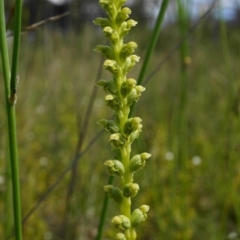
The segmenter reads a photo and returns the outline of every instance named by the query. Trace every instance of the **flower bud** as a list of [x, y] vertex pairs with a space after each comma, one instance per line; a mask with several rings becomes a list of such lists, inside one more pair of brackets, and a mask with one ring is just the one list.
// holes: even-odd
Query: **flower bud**
[[141, 159], [145, 160], [151, 157], [151, 154], [150, 154], [146, 152], [140, 154], [141, 158]]
[[118, 69], [118, 67], [116, 61], [112, 60], [105, 60], [104, 65], [103, 63], [104, 68], [112, 73], [116, 73]]
[[108, 160], [104, 162], [105, 167], [106, 167], [110, 175], [116, 175], [121, 176], [123, 175], [125, 171], [124, 166], [120, 161], [116, 160]]
[[111, 47], [102, 45], [98, 45], [93, 49], [95, 52], [99, 52], [102, 53], [105, 57], [109, 59], [113, 59], [113, 52]]
[[127, 73], [128, 72], [135, 66], [136, 62], [139, 62], [140, 58], [139, 56], [135, 55], [130, 55], [130, 56], [126, 58], [124, 69], [124, 73]]
[[109, 81], [105, 80], [101, 80], [97, 82], [96, 85], [99, 86], [103, 87], [104, 91], [109, 94], [116, 94], [117, 92], [117, 88], [115, 83], [113, 83], [115, 82], [111, 80]]
[[130, 55], [130, 56], [132, 63], [136, 64], [134, 63], [139, 62], [140, 58], [139, 56], [135, 55]]
[[132, 227], [136, 228], [139, 224], [147, 219], [147, 214], [146, 214], [149, 210], [150, 209], [149, 206], [145, 205], [143, 205], [139, 208], [134, 210], [132, 214], [131, 221], [131, 223]]
[[121, 31], [120, 38], [122, 38], [129, 33], [130, 29], [135, 26], [136, 26], [137, 22], [131, 19], [127, 21], [124, 21], [121, 25]]
[[117, 7], [120, 8], [126, 3], [126, 0], [117, 0], [116, 3]]
[[114, 133], [116, 134], [111, 134], [110, 137], [109, 141], [111, 142], [112, 147], [116, 147], [117, 148], [122, 147], [125, 143], [126, 140], [124, 138], [120, 133]]
[[135, 88], [139, 96], [141, 96], [141, 93], [145, 91], [146, 89], [146, 88], [140, 85], [137, 85]]
[[110, 95], [106, 95], [105, 98], [106, 105], [110, 107], [111, 108], [116, 111], [117, 110], [119, 109], [122, 103], [121, 102], [118, 97], [117, 97], [114, 95], [108, 94]]
[[119, 11], [116, 17], [116, 23], [119, 25], [123, 23], [127, 18], [128, 20], [130, 13], [131, 15], [131, 10], [127, 7], [125, 7], [120, 10], [122, 11]]
[[114, 13], [114, 9], [113, 5], [112, 0], [100, 0], [99, 3], [102, 8], [106, 11], [109, 16], [113, 15]]
[[104, 32], [105, 36], [109, 38], [114, 31], [112, 28], [113, 27], [108, 26], [103, 29], [103, 34]]
[[117, 233], [114, 240], [126, 240], [126, 238], [124, 234], [122, 233]]
[[99, 124], [103, 126], [105, 131], [108, 132], [112, 133], [111, 134], [119, 132], [119, 129], [115, 122], [112, 120], [102, 119], [98, 121], [97, 124]]
[[142, 169], [145, 165], [146, 164], [146, 160], [152, 155], [148, 153], [141, 153], [143, 154], [138, 155], [140, 154], [134, 156], [130, 161], [129, 165], [129, 169], [131, 173], [132, 173], [138, 170], [138, 169]]
[[147, 205], [143, 205], [138, 208], [144, 213], [147, 213], [149, 211], [150, 207]]
[[124, 82], [123, 83], [121, 87], [121, 92], [122, 96], [126, 97], [131, 91], [135, 86], [137, 82], [136, 81], [135, 79], [131, 78], [128, 79]]
[[136, 139], [139, 137], [140, 133], [141, 132], [136, 131], [132, 133], [129, 137], [129, 142], [131, 143]]
[[113, 32], [109, 38], [110, 39], [112, 43], [114, 43], [118, 42], [119, 38], [119, 36], [117, 32]]
[[103, 30], [103, 31], [105, 35], [112, 43], [116, 43], [118, 41], [119, 37], [118, 33], [115, 31], [110, 27], [105, 27]]
[[133, 102], [137, 102], [139, 98], [140, 97], [142, 92], [145, 91], [145, 88], [140, 85], [136, 85], [138, 86], [135, 86], [129, 94], [128, 97], [128, 104], [129, 106], [132, 105]]
[[108, 194], [108, 196], [114, 200], [116, 202], [120, 204], [122, 201], [123, 197], [122, 190], [118, 188], [113, 186], [114, 185], [107, 185], [103, 187], [105, 188], [104, 189]]
[[140, 189], [139, 185], [136, 183], [130, 183], [126, 185], [125, 185], [123, 189], [123, 194], [125, 197], [129, 197], [133, 198], [135, 195], [136, 197], [136, 195]]
[[120, 216], [115, 216], [112, 220], [113, 225], [118, 228], [122, 230], [125, 230], [130, 228], [131, 226], [131, 224], [129, 218], [127, 218], [127, 217], [123, 215], [118, 215]]
[[141, 118], [137, 117], [133, 118], [131, 118], [127, 120], [124, 126], [124, 133], [127, 137], [128, 136], [132, 133], [136, 131], [138, 132], [138, 133], [142, 131], [141, 128], [142, 130], [143, 125], [140, 123], [142, 122]]
[[105, 18], [97, 18], [92, 22], [96, 25], [99, 25], [103, 28], [108, 27], [106, 26], [111, 26], [111, 21], [110, 23], [109, 19]]
[[133, 53], [137, 47], [137, 44], [134, 42], [130, 42], [128, 43], [123, 45], [123, 46], [120, 52], [120, 59], [123, 61]]
[[127, 21], [127, 25], [130, 27], [132, 27], [136, 26], [138, 22], [137, 22], [134, 20], [131, 19]]
[[134, 87], [128, 95], [127, 98], [128, 106], [131, 106], [133, 103], [138, 101], [139, 97], [139, 96], [135, 88]]
[[131, 123], [133, 128], [135, 129], [133, 130], [139, 130], [139, 132], [142, 128], [143, 127], [141, 123], [142, 121], [142, 119], [138, 117], [135, 117], [131, 119]]

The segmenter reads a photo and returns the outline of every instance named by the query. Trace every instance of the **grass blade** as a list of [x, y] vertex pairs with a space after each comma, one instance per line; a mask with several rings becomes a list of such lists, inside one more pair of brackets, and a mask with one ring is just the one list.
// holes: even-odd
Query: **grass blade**
[[[98, 229], [98, 233], [96, 237], [96, 240], [101, 240], [102, 238], [103, 230], [106, 218], [108, 208], [109, 198], [107, 194], [105, 192], [105, 196], [104, 199], [101, 213], [100, 218]], [[110, 176], [108, 180], [108, 185], [111, 185], [112, 184], [114, 180], [114, 176]]]
[[[141, 85], [146, 74], [147, 69], [153, 52], [157, 42], [161, 28], [164, 17], [169, 3], [169, 0], [163, 0], [162, 4], [160, 8], [158, 16], [156, 20], [155, 25], [153, 30], [152, 35], [150, 39], [148, 47], [140, 73], [137, 81], [138, 85]], [[135, 104], [133, 104], [130, 111], [130, 115], [131, 117], [135, 106]]]

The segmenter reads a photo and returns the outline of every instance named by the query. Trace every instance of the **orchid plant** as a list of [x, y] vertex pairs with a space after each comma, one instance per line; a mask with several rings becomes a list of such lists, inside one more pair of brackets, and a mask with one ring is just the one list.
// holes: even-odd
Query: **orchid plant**
[[114, 111], [112, 120], [103, 119], [98, 122], [110, 135], [109, 139], [112, 149], [114, 155], [114, 159], [106, 160], [104, 164], [109, 174], [118, 176], [121, 180], [121, 186], [105, 185], [103, 189], [107, 192], [109, 197], [119, 204], [120, 208], [120, 214], [112, 218], [112, 223], [119, 231], [115, 236], [115, 240], [134, 240], [137, 238], [136, 227], [142, 222], [146, 220], [149, 209], [149, 205], [143, 205], [133, 211], [131, 207], [132, 198], [136, 196], [140, 188], [138, 184], [134, 182], [134, 173], [145, 166], [146, 160], [152, 155], [146, 152], [131, 156], [131, 146], [134, 140], [138, 138], [143, 126], [141, 118], [137, 117], [129, 117], [131, 105], [136, 102], [145, 90], [143, 86], [137, 84], [135, 79], [126, 77], [128, 73], [141, 58], [133, 53], [137, 47], [136, 43], [132, 41], [124, 43], [124, 37], [128, 34], [132, 27], [136, 26], [137, 22], [128, 18], [131, 13], [131, 9], [125, 6], [126, 0], [100, 0], [99, 4], [106, 12], [109, 18], [97, 18], [94, 23], [101, 26], [104, 34], [110, 42], [110, 46], [98, 45], [94, 50], [103, 54], [106, 59], [103, 65], [105, 69], [109, 71], [112, 75], [112, 80], [101, 80], [97, 82], [97, 85], [103, 88], [106, 93], [105, 100], [106, 105]]

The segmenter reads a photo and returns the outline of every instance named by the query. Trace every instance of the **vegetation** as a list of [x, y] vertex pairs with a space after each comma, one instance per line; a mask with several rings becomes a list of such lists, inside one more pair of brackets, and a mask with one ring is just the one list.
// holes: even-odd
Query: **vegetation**
[[5, 234], [5, 238], [9, 232], [10, 234], [11, 220], [9, 213], [10, 213], [10, 186], [12, 186], [12, 200], [13, 204], [14, 226], [15, 236], [16, 240], [22, 240], [21, 213], [21, 202], [20, 189], [19, 178], [18, 155], [17, 138], [15, 106], [17, 101], [17, 87], [18, 77], [17, 73], [18, 69], [18, 62], [20, 43], [21, 24], [22, 8], [22, 0], [17, 0], [15, 4], [14, 36], [12, 56], [11, 65], [9, 61], [6, 31], [4, 7], [4, 3], [5, 2], [1, 1], [0, 6], [0, 39], [1, 59], [3, 72], [5, 104], [6, 114], [7, 118], [8, 146], [9, 161], [6, 162], [7, 179], [7, 183], [6, 185], [8, 188], [6, 192], [6, 206], [8, 216], [5, 223], [4, 228], [6, 229]]
[[[144, 120], [144, 130], [132, 148], [133, 155], [148, 150], [152, 155], [144, 170], [136, 172], [136, 176], [142, 192], [134, 198], [133, 209], [145, 202], [152, 207], [148, 214], [148, 219], [138, 231], [138, 239], [163, 240], [197, 240], [208, 239], [213, 240], [238, 239], [237, 234], [240, 230], [240, 211], [239, 206], [240, 184], [240, 158], [239, 145], [240, 139], [239, 116], [240, 90], [239, 79], [240, 74], [239, 61], [240, 53], [239, 44], [240, 34], [238, 30], [224, 23], [212, 25], [207, 19], [199, 25], [188, 40], [189, 56], [192, 60], [185, 70], [188, 76], [186, 125], [185, 140], [187, 148], [180, 161], [177, 143], [182, 140], [177, 127], [179, 116], [181, 90], [182, 66], [179, 49], [159, 70], [147, 83], [147, 91], [143, 94], [135, 108], [135, 114]], [[19, 66], [18, 100], [16, 109], [19, 149], [20, 180], [23, 218], [69, 166], [74, 159], [75, 150], [92, 90], [95, 86], [95, 81], [101, 58], [91, 51], [98, 44], [104, 42], [103, 36], [94, 27], [86, 27], [80, 35], [71, 33], [63, 38], [59, 32], [50, 32], [46, 28], [37, 30], [38, 40], [29, 44], [26, 35], [22, 36]], [[107, 184], [108, 175], [103, 167], [103, 159], [108, 159], [111, 154], [107, 135], [100, 135], [89, 149], [88, 144], [100, 130], [96, 122], [100, 119], [110, 117], [112, 113], [105, 107], [103, 91], [99, 91], [96, 95], [81, 153], [88, 148], [84, 155], [78, 155], [79, 163], [75, 189], [68, 214], [69, 218], [67, 230], [72, 239], [88, 240], [96, 237], [104, 196], [102, 185]], [[51, 192], [25, 220], [23, 226], [23, 239], [34, 239], [55, 240], [62, 239], [62, 226], [67, 188], [70, 177], [69, 170]], [[6, 222], [13, 224], [11, 214], [6, 214], [9, 200], [7, 192], [8, 177], [6, 163], [8, 158], [7, 125], [3, 81], [0, 81], [0, 167], [0, 240], [10, 234], [12, 227], [6, 231]], [[177, 25], [163, 27], [148, 69], [147, 76], [171, 50], [182, 36]], [[138, 45], [137, 55], [144, 56], [151, 30], [138, 27], [132, 30], [129, 39], [137, 39]], [[110, 225], [112, 217], [118, 213], [115, 206], [111, 204], [108, 209], [106, 225], [102, 239], [112, 239], [116, 232]], [[141, 66], [141, 61], [131, 72], [132, 77], [138, 76]], [[108, 79], [109, 75], [103, 71], [101, 79]], [[9, 44], [13, 38], [8, 38]]]

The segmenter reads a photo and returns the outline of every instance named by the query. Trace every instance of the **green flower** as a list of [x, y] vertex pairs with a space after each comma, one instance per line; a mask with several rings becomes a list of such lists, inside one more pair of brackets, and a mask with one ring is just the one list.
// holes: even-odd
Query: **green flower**
[[120, 57], [123, 63], [123, 61], [126, 61], [126, 58], [130, 56], [133, 52], [134, 54], [135, 49], [137, 48], [137, 44], [134, 42], [130, 42], [128, 43], [123, 45], [123, 47], [121, 49], [120, 53]]
[[131, 223], [134, 228], [136, 228], [139, 224], [147, 219], [147, 214], [145, 214], [149, 211], [150, 207], [147, 205], [143, 205], [139, 208], [134, 210], [132, 214]]
[[126, 238], [124, 234], [122, 233], [117, 233], [114, 240], [126, 240]]
[[132, 90], [136, 85], [136, 80], [132, 78], [127, 79], [125, 82], [122, 83], [121, 88], [121, 95], [124, 97], [126, 97]]
[[102, 45], [99, 45], [97, 46], [93, 49], [94, 51], [102, 53], [106, 58], [110, 59], [114, 59], [114, 56], [113, 51], [111, 47]]
[[116, 202], [120, 204], [122, 202], [123, 196], [121, 189], [118, 188], [113, 186], [114, 185], [107, 185], [103, 187], [105, 188], [104, 189], [108, 194], [108, 196], [114, 200]]
[[106, 60], [103, 65], [105, 68], [107, 70], [114, 74], [117, 73], [118, 69], [118, 65], [117, 65], [116, 61], [112, 60]]
[[125, 123], [124, 128], [124, 133], [127, 137], [128, 136], [134, 132], [140, 133], [142, 130], [143, 125], [140, 123], [142, 122], [141, 118], [137, 117], [133, 118], [131, 118]]
[[106, 105], [113, 109], [114, 110], [118, 110], [122, 105], [122, 104], [119, 98], [115, 95], [109, 94], [110, 95], [106, 95], [105, 98]]
[[146, 160], [151, 157], [151, 154], [147, 153], [143, 153], [141, 154], [136, 155], [130, 160], [129, 169], [131, 173], [132, 171], [132, 173], [144, 167], [146, 163]]
[[122, 147], [123, 147], [124, 143], [125, 145], [126, 139], [124, 139], [120, 133], [114, 133], [116, 134], [111, 134], [110, 137], [109, 141], [110, 141], [112, 146], [117, 148]]
[[123, 189], [123, 195], [126, 197], [131, 197], [131, 198], [135, 197], [138, 192], [140, 189], [139, 185], [136, 183], [130, 183], [126, 185], [125, 185]]
[[123, 215], [118, 215], [120, 216], [115, 216], [112, 220], [113, 225], [118, 228], [122, 230], [125, 230], [130, 228], [131, 227], [131, 223], [129, 219], [128, 217], [127, 219], [127, 217]]
[[123, 175], [125, 171], [124, 166], [120, 161], [116, 160], [108, 160], [104, 162], [104, 165], [107, 169], [110, 175], [116, 175], [121, 176]]
[[117, 13], [116, 20], [117, 25], [120, 26], [125, 20], [129, 18], [129, 16], [131, 13], [131, 9], [127, 8], [129, 7], [125, 7], [123, 8]]
[[113, 120], [111, 120], [101, 119], [101, 120], [97, 122], [99, 124], [103, 126], [105, 131], [111, 133], [111, 134], [116, 133], [120, 132], [119, 131], [119, 128]]
[[104, 80], [101, 80], [97, 82], [96, 85], [99, 86], [103, 87], [104, 91], [109, 94], [113, 94], [113, 95], [117, 93], [117, 89], [116, 85], [113, 80], [108, 81]]
[[111, 21], [110, 23], [109, 19], [105, 18], [98, 18], [93, 21], [95, 25], [99, 25], [103, 28], [108, 27], [106, 26], [111, 26]]
[[111, 219], [114, 226], [124, 231], [115, 235], [115, 240], [135, 240], [137, 235], [135, 229], [139, 224], [147, 218], [146, 212], [150, 209], [147, 205], [143, 205], [139, 208], [131, 212], [131, 199], [136, 196], [140, 188], [138, 184], [133, 182], [134, 172], [144, 167], [147, 160], [151, 155], [147, 153], [137, 154], [130, 159], [131, 153], [131, 145], [141, 132], [143, 127], [141, 118], [137, 117], [133, 117], [129, 118], [130, 108], [132, 104], [138, 100], [145, 88], [137, 83], [135, 79], [126, 77], [130, 70], [140, 61], [140, 57], [134, 54], [138, 46], [134, 41], [124, 42], [124, 36], [129, 33], [132, 27], [136, 26], [137, 22], [128, 18], [131, 13], [131, 9], [123, 6], [127, 0], [100, 0], [99, 3], [106, 12], [109, 19], [105, 18], [98, 18], [93, 22], [97, 25], [101, 26], [103, 33], [110, 43], [110, 46], [100, 45], [96, 46], [94, 50], [103, 54], [106, 59], [103, 64], [104, 68], [112, 74], [112, 81], [102, 80], [96, 83], [106, 92], [105, 100], [106, 104], [114, 111], [113, 120], [102, 119], [97, 123], [103, 126], [105, 131], [110, 133], [109, 141], [112, 147], [112, 151], [114, 155], [114, 159], [105, 161], [104, 165], [110, 175], [115, 175], [120, 176], [121, 182], [121, 187], [119, 188], [112, 185], [106, 185], [104, 188], [110, 198], [111, 198], [120, 205], [121, 214]]

